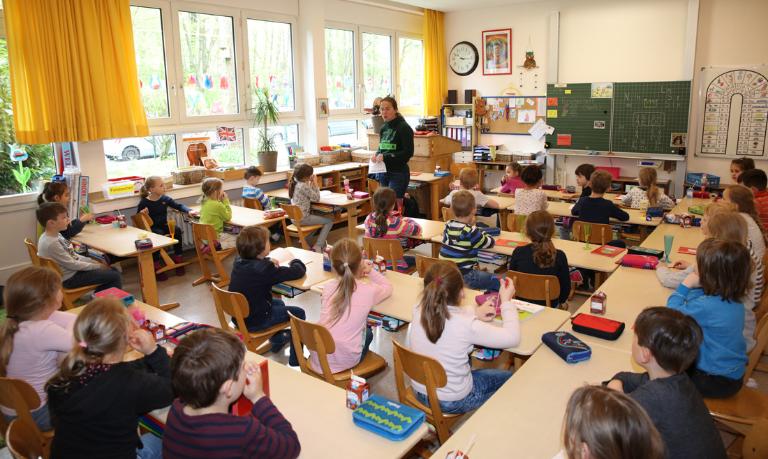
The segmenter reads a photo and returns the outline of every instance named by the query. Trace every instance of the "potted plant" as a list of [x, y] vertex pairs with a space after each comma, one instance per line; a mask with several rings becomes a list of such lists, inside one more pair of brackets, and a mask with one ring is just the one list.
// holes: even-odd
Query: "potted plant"
[[272, 172], [276, 171], [278, 153], [275, 148], [274, 135], [270, 135], [268, 129], [270, 124], [275, 125], [279, 119], [279, 111], [275, 103], [275, 99], [271, 97], [268, 88], [256, 88], [255, 106], [250, 109], [253, 114], [254, 127], [260, 127], [259, 138], [257, 143], [258, 151], [257, 156], [259, 164], [263, 172]]

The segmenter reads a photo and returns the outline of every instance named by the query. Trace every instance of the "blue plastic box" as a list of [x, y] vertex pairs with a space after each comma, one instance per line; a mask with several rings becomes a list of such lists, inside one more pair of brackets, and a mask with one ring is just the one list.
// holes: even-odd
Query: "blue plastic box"
[[[691, 185], [696, 187], [701, 186], [702, 177], [705, 173], [692, 173], [690, 172], [686, 174], [686, 185]], [[716, 175], [712, 174], [707, 174], [708, 187], [719, 187], [720, 183], [720, 177]]]

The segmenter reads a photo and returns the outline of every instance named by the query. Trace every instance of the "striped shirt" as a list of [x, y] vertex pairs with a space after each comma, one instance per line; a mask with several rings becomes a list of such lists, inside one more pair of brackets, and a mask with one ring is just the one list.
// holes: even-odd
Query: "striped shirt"
[[267, 397], [263, 397], [254, 404], [251, 412], [252, 416], [238, 416], [218, 413], [193, 416], [186, 415], [183, 411], [184, 404], [179, 400], [175, 400], [169, 412], [163, 438], [163, 457], [167, 459], [180, 458], [190, 459], [231, 458], [296, 458], [300, 451], [300, 444], [297, 436], [290, 424]]
[[755, 203], [760, 219], [762, 223], [763, 227], [768, 228], [768, 191], [764, 190], [765, 191], [758, 191], [754, 192], [754, 197]]
[[[416, 222], [410, 218], [401, 216], [397, 213], [390, 213], [387, 218], [387, 226], [386, 231], [382, 233], [376, 223], [377, 214], [373, 213], [369, 213], [365, 221], [365, 237], [388, 239], [399, 239], [404, 249], [409, 248], [409, 242], [408, 237], [413, 236], [420, 235], [422, 231], [421, 226]], [[398, 269], [407, 269], [408, 266], [405, 260], [398, 260]], [[389, 267], [390, 263], [387, 261]]]
[[476, 227], [455, 220], [451, 220], [445, 225], [440, 253], [440, 258], [450, 260], [456, 263], [458, 267], [464, 274], [472, 269], [473, 266], [477, 264], [479, 250], [493, 247], [496, 244], [494, 239]]
[[243, 186], [242, 197], [245, 198], [250, 198], [257, 199], [261, 204], [263, 209], [270, 209], [270, 202], [269, 198], [260, 188], [247, 185]]

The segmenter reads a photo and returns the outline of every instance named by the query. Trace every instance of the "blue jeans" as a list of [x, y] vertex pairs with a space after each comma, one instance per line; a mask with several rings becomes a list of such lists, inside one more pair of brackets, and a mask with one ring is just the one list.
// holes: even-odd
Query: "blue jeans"
[[[491, 369], [472, 370], [473, 386], [472, 391], [463, 399], [455, 401], [440, 401], [440, 407], [444, 413], [456, 414], [465, 413], [477, 409], [487, 400], [512, 376], [512, 372], [501, 370]], [[429, 406], [428, 397], [416, 391], [417, 398], [426, 405]]]
[[137, 455], [137, 459], [162, 459], [162, 439], [150, 433], [146, 433], [140, 437], [143, 447], [136, 450]]
[[498, 292], [500, 288], [500, 282], [498, 278], [491, 273], [483, 271], [473, 270], [463, 274], [464, 283], [467, 287], [473, 289], [485, 291], [493, 291]]
[[[280, 323], [289, 321], [288, 311], [298, 318], [303, 320], [306, 319], [306, 313], [302, 308], [294, 306], [288, 306], [280, 299], [273, 298], [271, 314], [267, 320], [256, 325], [246, 324], [249, 330], [254, 332], [264, 330]], [[294, 366], [298, 366], [299, 364], [293, 344], [289, 337], [290, 345], [289, 365]], [[284, 343], [284, 337], [279, 333], [269, 339], [274, 344], [280, 344]]]
[[[31, 412], [31, 416], [33, 420], [38, 427], [42, 431], [49, 431], [53, 429], [50, 418], [49, 410], [47, 404]], [[15, 416], [3, 414], [5, 420], [9, 423], [18, 416]]]
[[402, 199], [406, 193], [408, 185], [410, 181], [410, 170], [406, 164], [405, 170], [401, 172], [387, 172], [383, 174], [383, 178], [379, 181], [381, 186], [388, 187], [394, 190], [398, 199]]
[[62, 283], [63, 287], [68, 288], [75, 288], [93, 284], [99, 285], [95, 290], [96, 292], [108, 289], [113, 287], [121, 289], [122, 287], [121, 273], [111, 268], [99, 268], [99, 269], [87, 271], [78, 271], [71, 277]]
[[359, 362], [363, 361], [369, 349], [372, 342], [373, 336], [372, 328], [370, 326], [366, 326], [365, 333], [364, 344]]

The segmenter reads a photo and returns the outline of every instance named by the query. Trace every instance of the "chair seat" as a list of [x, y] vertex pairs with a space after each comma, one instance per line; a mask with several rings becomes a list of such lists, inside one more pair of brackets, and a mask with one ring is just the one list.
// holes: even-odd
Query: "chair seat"
[[81, 295], [89, 291], [95, 290], [101, 284], [94, 284], [73, 288], [63, 288], [62, 290], [64, 294], [71, 295], [79, 294]]
[[706, 398], [705, 402], [712, 416], [716, 418], [743, 424], [753, 424], [758, 420], [768, 418], [768, 396], [748, 387], [743, 387], [737, 394], [729, 398], [723, 399], [716, 399]]
[[[432, 417], [428, 410], [425, 410], [421, 407], [425, 406], [416, 396], [413, 388], [410, 388], [406, 394], [406, 400], [407, 404], [422, 411], [424, 411], [427, 416], [428, 421], [432, 424], [434, 424]], [[443, 412], [443, 417], [448, 423], [448, 428], [452, 427], [454, 423], [458, 421], [465, 413], [447, 413]]]
[[[309, 232], [317, 230], [323, 227], [323, 225], [302, 225], [302, 231]], [[298, 233], [298, 228], [293, 224], [287, 225], [288, 232], [291, 232]]]
[[[348, 381], [353, 373], [358, 376], [365, 377], [371, 376], [381, 371], [387, 367], [387, 363], [385, 359], [376, 353], [369, 350], [362, 362], [350, 369], [333, 374], [334, 380], [338, 383], [342, 383]], [[310, 366], [309, 371], [316, 377], [320, 379], [324, 379], [322, 373], [315, 372]]]

